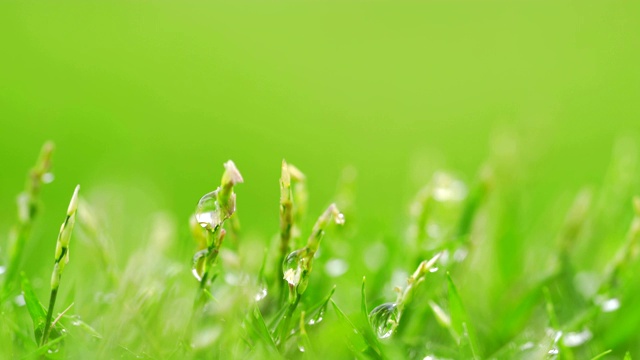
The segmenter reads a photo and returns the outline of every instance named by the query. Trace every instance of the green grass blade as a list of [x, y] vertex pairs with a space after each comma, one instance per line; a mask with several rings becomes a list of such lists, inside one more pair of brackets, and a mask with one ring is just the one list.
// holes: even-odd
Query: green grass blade
[[37, 343], [41, 338], [44, 330], [46, 319], [46, 311], [44, 307], [38, 299], [34, 291], [30, 282], [24, 273], [21, 273], [22, 281], [22, 290], [28, 312], [33, 322], [34, 328], [34, 336]]
[[449, 297], [450, 316], [452, 329], [455, 331], [459, 338], [459, 343], [462, 356], [477, 359], [479, 358], [478, 348], [475, 331], [470, 322], [457, 289], [451, 278], [450, 274], [447, 272], [447, 277]]
[[363, 316], [368, 319], [368, 315], [369, 313], [367, 308], [366, 291], [365, 287], [366, 283], [366, 277], [363, 277], [361, 288], [361, 311]]
[[599, 354], [592, 358], [591, 359], [591, 360], [595, 360], [603, 358], [607, 355], [611, 353], [614, 350], [609, 349]]
[[361, 329], [358, 329], [354, 324], [332, 299], [331, 303], [340, 321], [347, 329], [347, 338], [345, 339], [347, 347], [351, 350], [356, 357], [376, 355], [374, 358], [383, 358], [378, 351], [371, 351], [372, 349], [367, 338], [363, 333]]

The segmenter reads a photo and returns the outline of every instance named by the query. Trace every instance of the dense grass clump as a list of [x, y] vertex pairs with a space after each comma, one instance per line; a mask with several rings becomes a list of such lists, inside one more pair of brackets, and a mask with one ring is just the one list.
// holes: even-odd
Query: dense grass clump
[[[523, 227], [521, 202], [527, 189], [518, 178], [517, 165], [510, 157], [496, 156], [485, 164], [476, 179], [466, 183], [449, 172], [436, 172], [412, 202], [405, 231], [390, 238], [370, 238], [361, 230], [374, 225], [358, 222], [354, 171], [348, 168], [335, 196], [320, 214], [308, 213], [307, 178], [301, 170], [285, 161], [281, 162], [279, 224], [273, 224], [273, 234], [243, 234], [239, 216], [251, 200], [242, 196], [242, 188], [260, 180], [275, 183], [277, 179], [245, 179], [232, 161], [225, 163], [219, 187], [204, 190], [201, 200], [195, 199], [192, 219], [174, 219], [174, 214], [161, 212], [154, 216], [142, 237], [136, 216], [119, 217], [100, 200], [102, 194], [84, 198], [75, 190], [56, 243], [54, 233], [37, 240], [30, 231], [37, 223], [41, 187], [50, 180], [52, 145], [47, 144], [28, 178], [26, 189], [18, 198], [18, 218], [0, 265], [0, 353], [3, 358], [147, 358], [151, 359], [260, 358], [487, 359], [561, 359], [630, 358], [640, 352], [638, 293], [640, 288], [638, 255], [640, 251], [640, 198], [634, 196], [638, 188], [634, 159], [617, 153], [603, 187], [577, 191], [574, 199], [553, 207], [536, 228]], [[53, 273], [49, 282], [43, 267], [25, 265], [30, 252], [54, 250]], [[379, 206], [383, 206], [392, 189], [381, 189]], [[48, 308], [40, 301], [49, 293]], [[115, 218], [132, 224], [113, 224]], [[69, 262], [72, 247], [75, 260]], [[45, 244], [42, 249], [29, 244]]]

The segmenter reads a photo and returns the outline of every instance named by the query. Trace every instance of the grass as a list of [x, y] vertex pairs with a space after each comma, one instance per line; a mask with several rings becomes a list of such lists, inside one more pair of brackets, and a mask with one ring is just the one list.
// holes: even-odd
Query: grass
[[[141, 226], [136, 214], [119, 217], [75, 191], [55, 246], [50, 233], [37, 240], [34, 235], [40, 188], [50, 177], [52, 145], [47, 143], [29, 176], [25, 192], [18, 197], [18, 220], [10, 235], [12, 250], [2, 258], [0, 348], [4, 358], [146, 358], [150, 359], [221, 358], [525, 359], [629, 359], [640, 356], [638, 296], [640, 288], [638, 255], [640, 251], [640, 202], [635, 160], [630, 152], [615, 155], [604, 184], [598, 189], [576, 189], [575, 200], [551, 208], [537, 227], [524, 226], [522, 204], [527, 189], [519, 175], [517, 161], [501, 152], [490, 158], [473, 181], [466, 183], [448, 172], [436, 172], [413, 201], [405, 232], [385, 241], [374, 241], [362, 230], [376, 225], [359, 222], [354, 190], [357, 184], [353, 169], [347, 169], [324, 213], [308, 214], [307, 178], [299, 168], [282, 161], [280, 184], [280, 222], [273, 224], [273, 233], [256, 236], [242, 232], [242, 208], [251, 206], [252, 199], [243, 197], [243, 186], [276, 179], [244, 179], [232, 161], [225, 163], [219, 188], [195, 200], [192, 219], [178, 219], [171, 213], [156, 213], [144, 237], [116, 233], [113, 219], [125, 220], [127, 230]], [[48, 244], [42, 251], [56, 250], [50, 286], [45, 280], [47, 264], [26, 267], [24, 259], [36, 250], [31, 244]], [[390, 189], [381, 189], [379, 205], [384, 207]], [[74, 260], [68, 264], [70, 237], [74, 237]], [[136, 243], [128, 251], [116, 245], [126, 241]], [[48, 289], [51, 298], [47, 308], [41, 302]], [[64, 269], [65, 281], [59, 284]]]

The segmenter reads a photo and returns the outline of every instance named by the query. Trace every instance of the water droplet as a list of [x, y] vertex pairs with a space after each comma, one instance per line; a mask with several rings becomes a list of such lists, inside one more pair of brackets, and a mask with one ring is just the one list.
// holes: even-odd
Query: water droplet
[[219, 189], [214, 191], [204, 195], [199, 201], [197, 205], [195, 214], [197, 222], [204, 228], [213, 230], [222, 223], [220, 207], [217, 200]]
[[248, 283], [249, 279], [247, 275], [243, 273], [232, 272], [228, 272], [224, 274], [224, 281], [228, 284], [234, 286], [240, 286], [245, 285]]
[[305, 348], [304, 345], [299, 344], [298, 347], [299, 351], [304, 353], [305, 352]]
[[199, 281], [201, 281], [203, 272], [204, 271], [203, 266], [204, 259], [207, 255], [208, 254], [208, 250], [204, 249], [206, 250], [202, 250], [195, 253], [192, 260], [192, 273], [195, 278]]
[[468, 254], [468, 250], [466, 248], [460, 247], [462, 248], [459, 248], [454, 252], [453, 257], [456, 262], [460, 262], [464, 261]]
[[303, 269], [302, 268], [303, 254], [304, 250], [297, 250], [290, 253], [286, 258], [283, 264], [283, 269], [284, 279], [292, 286], [297, 286], [300, 282], [302, 274]]
[[339, 213], [336, 217], [335, 220], [336, 224], [343, 225], [344, 225], [345, 221], [345, 218], [343, 213]]
[[265, 285], [261, 284], [259, 287], [257, 292], [254, 297], [255, 301], [259, 302], [260, 301], [264, 299], [267, 296], [268, 292], [268, 291]]
[[0, 275], [4, 274], [6, 271], [6, 267], [4, 266], [0, 266]]
[[523, 351], [525, 351], [533, 348], [536, 345], [533, 342], [529, 341], [520, 346], [520, 350]]
[[620, 303], [619, 299], [615, 298], [613, 298], [602, 301], [600, 305], [603, 312], [613, 312], [619, 309], [620, 307]]
[[598, 274], [594, 272], [587, 272], [583, 271], [576, 274], [573, 280], [574, 285], [580, 294], [586, 298], [590, 298], [596, 295], [600, 287], [601, 280]]
[[323, 319], [327, 308], [328, 302], [318, 309], [318, 310], [307, 322], [308, 325], [315, 325], [321, 322]]
[[433, 184], [433, 196], [435, 200], [443, 202], [450, 201], [461, 201], [467, 196], [467, 190], [465, 184], [451, 175], [443, 172], [439, 172], [434, 175]]
[[25, 299], [23, 295], [24, 294], [19, 294], [21, 295], [17, 295], [14, 299], [14, 303], [19, 307], [21, 307], [25, 305], [26, 304]]
[[55, 177], [53, 173], [49, 172], [42, 174], [41, 179], [41, 180], [44, 184], [48, 184], [54, 181]]
[[381, 339], [387, 338], [391, 336], [397, 327], [400, 316], [396, 303], [385, 303], [374, 308], [369, 315], [369, 320], [373, 329], [377, 336]]
[[348, 268], [348, 263], [343, 260], [338, 258], [334, 258], [327, 261], [325, 265], [325, 272], [331, 277], [337, 277], [341, 276], [347, 272]]
[[434, 222], [430, 222], [426, 227], [427, 233], [430, 237], [435, 238], [439, 238], [443, 235], [443, 231], [439, 224]]
[[430, 267], [429, 272], [434, 273], [438, 271], [439, 269], [436, 267], [432, 267], [434, 268], [431, 268]]
[[202, 276], [201, 276], [196, 268], [193, 268], [192, 270], [192, 274], [196, 279], [198, 281], [202, 281]]
[[553, 348], [548, 351], [548, 355], [553, 356], [557, 355], [559, 354], [559, 350], [557, 348]]
[[592, 337], [592, 333], [587, 329], [582, 330], [584, 331], [578, 332], [570, 332], [565, 334], [562, 339], [564, 345], [568, 347], [577, 347], [589, 341]]

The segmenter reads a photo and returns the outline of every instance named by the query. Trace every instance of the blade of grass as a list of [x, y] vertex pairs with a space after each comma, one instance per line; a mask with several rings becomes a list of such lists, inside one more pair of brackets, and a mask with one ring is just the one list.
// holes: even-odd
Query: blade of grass
[[55, 304], [62, 274], [66, 265], [69, 261], [69, 245], [74, 226], [78, 204], [78, 194], [80, 187], [78, 184], [75, 189], [70, 202], [65, 220], [61, 226], [59, 235], [57, 241], [54, 260], [55, 260], [51, 280], [51, 290], [48, 310], [43, 334], [41, 344], [47, 343], [50, 333], [52, 317]]
[[23, 260], [25, 247], [30, 235], [33, 223], [39, 211], [39, 196], [42, 185], [52, 180], [51, 169], [51, 161], [55, 145], [51, 142], [47, 142], [43, 145], [38, 159], [35, 165], [29, 172], [24, 190], [18, 197], [18, 221], [12, 230], [9, 237], [9, 252], [7, 262], [7, 266], [2, 285], [2, 291], [0, 298], [0, 303], [12, 295], [14, 290], [17, 286], [16, 282], [20, 267]]
[[469, 318], [465, 310], [461, 299], [457, 289], [449, 273], [447, 273], [447, 278], [449, 297], [449, 304], [452, 329], [459, 335], [459, 344], [461, 351], [461, 356], [466, 357], [470, 357], [474, 359], [479, 359], [478, 347], [475, 332], [470, 323]]
[[23, 272], [21, 273], [22, 279], [22, 290], [28, 312], [33, 322], [34, 328], [34, 334], [36, 342], [40, 341], [45, 327], [46, 317], [47, 317], [44, 306], [40, 302], [34, 292], [31, 283]]

